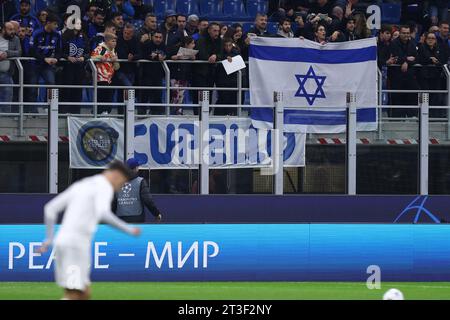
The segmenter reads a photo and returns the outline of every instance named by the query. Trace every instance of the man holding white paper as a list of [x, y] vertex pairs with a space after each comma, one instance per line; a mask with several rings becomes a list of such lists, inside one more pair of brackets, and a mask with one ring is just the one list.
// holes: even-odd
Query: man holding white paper
[[[240, 52], [239, 48], [235, 45], [232, 39], [227, 38], [223, 40], [223, 47], [222, 56], [227, 58], [221, 62], [223, 63], [217, 65], [216, 76], [216, 87], [231, 88], [237, 88], [238, 75], [237, 71], [242, 69], [242, 63], [245, 69], [245, 64], [239, 54]], [[216, 103], [226, 105], [236, 104], [238, 99], [237, 91], [224, 91], [218, 90], [218, 99]], [[232, 107], [228, 108], [215, 108], [214, 115], [237, 115], [237, 109]]]

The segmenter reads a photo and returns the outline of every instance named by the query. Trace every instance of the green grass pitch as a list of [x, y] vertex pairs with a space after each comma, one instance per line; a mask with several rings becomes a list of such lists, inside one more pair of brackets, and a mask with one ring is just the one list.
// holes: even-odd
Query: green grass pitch
[[[347, 282], [115, 282], [97, 282], [92, 285], [92, 298], [102, 300], [228, 300], [244, 300], [253, 299], [257, 300], [274, 299], [298, 300], [307, 299], [314, 299], [377, 300], [381, 300], [384, 293], [391, 288], [396, 288], [402, 291], [406, 300], [415, 299], [450, 299], [450, 282], [418, 282], [382, 283], [381, 289], [368, 289], [365, 283]], [[54, 283], [44, 282], [0, 282], [0, 300], [14, 299], [23, 300], [51, 300], [60, 299], [62, 292]]]

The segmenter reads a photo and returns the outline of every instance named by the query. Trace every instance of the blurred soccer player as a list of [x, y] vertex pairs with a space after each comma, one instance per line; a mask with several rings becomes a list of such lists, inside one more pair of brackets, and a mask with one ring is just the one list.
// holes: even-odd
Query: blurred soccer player
[[[75, 183], [65, 191], [46, 204], [44, 208], [44, 220], [47, 227], [47, 237], [39, 251], [42, 253], [47, 251], [49, 246], [53, 243], [55, 256], [55, 280], [65, 291], [63, 299], [72, 300], [85, 300], [90, 298], [90, 285], [91, 243], [98, 224], [102, 222], [107, 223], [129, 234], [136, 236], [140, 235], [140, 229], [131, 227], [111, 213], [111, 205], [115, 191], [119, 191], [123, 184], [129, 180], [133, 172], [121, 162], [113, 162], [103, 173], [87, 178]], [[54, 226], [57, 221], [58, 214], [64, 211], [64, 215], [59, 231], [54, 239]]]

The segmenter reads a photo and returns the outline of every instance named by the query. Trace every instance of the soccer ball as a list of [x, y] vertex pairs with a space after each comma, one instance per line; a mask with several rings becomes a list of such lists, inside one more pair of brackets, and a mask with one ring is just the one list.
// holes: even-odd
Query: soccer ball
[[400, 290], [393, 288], [391, 289], [390, 289], [384, 294], [383, 299], [384, 300], [404, 300], [404, 298], [403, 294]]

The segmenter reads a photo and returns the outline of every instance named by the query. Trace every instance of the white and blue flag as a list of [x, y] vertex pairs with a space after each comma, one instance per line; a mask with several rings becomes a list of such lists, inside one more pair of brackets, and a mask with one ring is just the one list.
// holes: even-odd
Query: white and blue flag
[[[372, 131], [377, 129], [377, 46], [375, 38], [346, 42], [321, 44], [307, 40], [278, 38], [258, 37], [251, 39], [249, 64], [250, 72], [250, 100], [252, 106], [264, 106], [273, 104], [273, 93], [278, 91], [283, 93], [284, 117], [285, 131], [290, 132], [321, 133], [341, 133], [346, 131], [346, 92], [354, 93], [356, 97], [358, 131]], [[273, 123], [273, 110], [266, 108], [252, 108], [251, 115], [254, 127], [261, 128], [271, 128]]]

